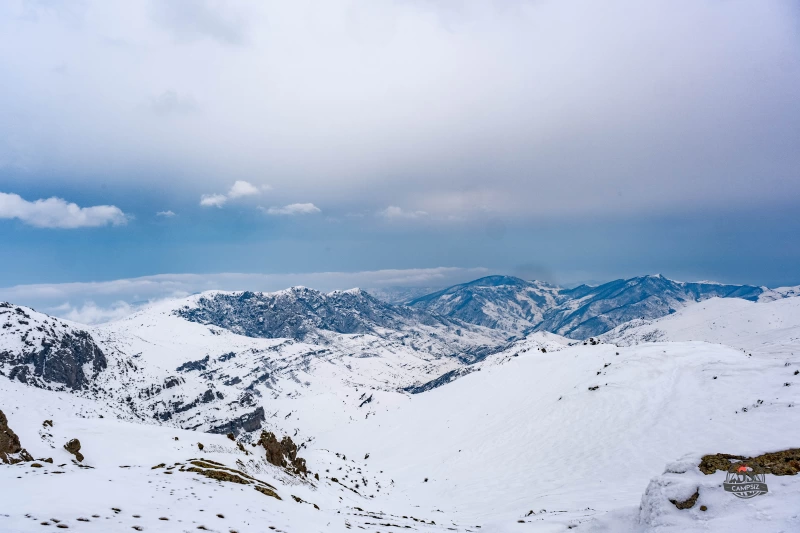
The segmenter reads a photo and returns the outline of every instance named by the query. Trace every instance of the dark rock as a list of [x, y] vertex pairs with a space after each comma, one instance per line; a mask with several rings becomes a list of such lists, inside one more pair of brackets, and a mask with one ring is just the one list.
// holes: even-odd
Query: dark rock
[[0, 462], [7, 464], [14, 464], [27, 461], [34, 461], [31, 455], [22, 447], [18, 437], [8, 425], [7, 419], [4, 413], [0, 409]]
[[206, 370], [210, 357], [207, 355], [206, 357], [200, 360], [187, 362], [179, 366], [176, 370], [180, 372], [196, 371]]
[[232, 433], [235, 436], [242, 432], [249, 432], [256, 431], [261, 428], [261, 424], [265, 421], [265, 412], [263, 407], [258, 407], [257, 409], [238, 418], [210, 429], [209, 433], [222, 434]]
[[234, 355], [237, 355], [233, 352], [229, 352], [231, 353], [224, 354], [218, 358], [218, 361], [223, 362], [227, 361], [236, 356]]
[[305, 460], [297, 456], [298, 447], [292, 440], [290, 436], [286, 436], [279, 442], [273, 433], [263, 431], [257, 444], [263, 447], [266, 452], [266, 459], [269, 463], [279, 467], [284, 468], [296, 474], [307, 474], [307, 469]]
[[212, 402], [215, 398], [215, 395], [213, 390], [209, 389], [203, 395], [200, 399], [201, 403], [208, 403]]
[[699, 496], [699, 492], [697, 489], [694, 494], [688, 499], [684, 501], [670, 500], [670, 502], [674, 504], [678, 509], [682, 510], [692, 508], [695, 504]]
[[765, 473], [779, 476], [784, 475], [796, 475], [800, 470], [800, 448], [795, 448], [782, 451], [768, 453], [753, 457], [749, 457], [721, 453], [703, 456], [699, 465], [699, 469], [706, 475], [712, 474], [718, 470], [727, 471], [730, 467], [733, 461], [740, 461], [759, 466], [764, 469]]
[[474, 367], [465, 367], [450, 371], [434, 379], [423, 384], [406, 387], [401, 390], [413, 394], [417, 394], [431, 390], [449, 383], [476, 370]]
[[81, 445], [80, 441], [77, 439], [72, 439], [64, 445], [64, 449], [75, 456], [78, 461], [81, 462], [84, 460], [84, 456], [80, 453]]
[[185, 381], [183, 378], [176, 376], [170, 376], [164, 380], [164, 388], [167, 389], [174, 387], [181, 384]]
[[[0, 351], [0, 364], [10, 367], [9, 378], [41, 388], [48, 388], [51, 383], [60, 384], [72, 390], [85, 389], [97, 374], [107, 368], [107, 359], [88, 332], [74, 330], [61, 334], [60, 338], [55, 337], [44, 341], [40, 347], [28, 346], [19, 352]], [[84, 367], [88, 362], [93, 374], [87, 376], [84, 372]]]

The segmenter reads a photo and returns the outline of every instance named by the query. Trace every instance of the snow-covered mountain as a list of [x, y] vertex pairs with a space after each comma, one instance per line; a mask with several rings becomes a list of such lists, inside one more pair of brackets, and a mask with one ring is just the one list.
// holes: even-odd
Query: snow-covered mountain
[[520, 334], [532, 329], [543, 321], [545, 312], [553, 308], [563, 301], [559, 289], [543, 282], [527, 281], [512, 276], [489, 276], [467, 283], [461, 284], [411, 300], [408, 305], [415, 308], [425, 310], [471, 323]]
[[274, 293], [255, 293], [251, 292], [231, 293], [216, 292], [206, 293], [175, 313], [192, 322], [217, 326], [244, 336], [266, 338], [284, 338], [326, 344], [333, 338], [330, 334], [370, 335], [391, 341], [402, 343], [437, 354], [457, 356], [468, 360], [481, 358], [496, 342], [507, 337], [502, 331], [479, 327], [469, 323], [408, 307], [388, 304], [359, 289], [324, 293], [303, 287], [295, 287]]
[[[0, 354], [0, 408], [8, 422], [0, 431], [0, 460], [10, 430], [34, 460], [0, 467], [0, 531], [37, 531], [60, 524], [81, 531], [177, 530], [334, 532], [354, 530], [481, 531], [618, 531], [645, 532], [794, 530], [799, 522], [800, 476], [790, 474], [800, 471], [800, 410], [800, 299], [739, 292], [749, 298], [704, 298], [710, 292], [672, 282], [638, 278], [636, 284], [563, 290], [497, 279], [450, 292], [450, 300], [468, 291], [486, 306], [485, 319], [503, 310], [499, 298], [523, 294], [506, 329], [470, 323], [461, 316], [443, 316], [426, 308], [388, 305], [359, 290], [324, 293], [298, 288], [272, 293], [211, 292], [153, 305], [123, 319], [94, 327], [75, 325], [16, 305], [1, 305]], [[655, 320], [634, 320], [590, 342], [578, 342], [543, 330], [508, 339], [525, 319], [537, 287], [556, 301], [552, 310], [608, 314], [598, 302], [648, 300], [656, 290], [677, 311]], [[699, 470], [703, 455], [725, 453], [748, 457], [783, 450], [780, 475], [768, 474], [769, 494], [744, 502], [721, 489], [724, 472]], [[83, 377], [67, 383], [64, 362]], [[307, 475], [280, 462], [307, 465]], [[80, 462], [71, 439], [80, 439]]]
[[751, 300], [784, 298], [796, 294], [795, 288], [775, 289], [742, 285], [727, 285], [710, 282], [682, 282], [671, 280], [659, 274], [614, 281], [597, 286], [582, 285], [571, 289], [564, 289], [544, 283], [505, 276], [491, 276], [445, 289], [409, 302], [410, 306], [431, 311], [467, 322], [504, 330], [517, 335], [532, 331], [548, 331], [575, 339], [583, 339], [599, 335], [633, 319], [652, 319], [667, 315], [689, 304], [715, 297]]
[[564, 301], [556, 308], [549, 310], [545, 318], [537, 329], [554, 332], [571, 338], [582, 339], [599, 335], [621, 324], [637, 318], [652, 319], [667, 315], [689, 304], [711, 298], [736, 298], [754, 301], [770, 289], [760, 287], [722, 284], [706, 282], [681, 282], [672, 280], [660, 275], [652, 275], [623, 280], [616, 280], [596, 287], [582, 286], [559, 292]]
[[28, 308], [0, 302], [0, 374], [11, 379], [45, 388], [62, 389], [84, 389], [90, 386], [99, 373], [107, 367], [106, 356], [89, 333], [78, 325], [40, 313]]
[[309, 410], [328, 414], [318, 420], [325, 426], [350, 420], [352, 413], [341, 410], [340, 390], [351, 390], [347, 402], [358, 405], [358, 416], [368, 416], [383, 407], [382, 398], [388, 393], [424, 385], [439, 376], [472, 366], [508, 344], [507, 333], [405, 307], [388, 305], [360, 290], [338, 291], [327, 294], [299, 287], [273, 293], [230, 293], [213, 291], [183, 299], [159, 303], [118, 321], [83, 329], [26, 308], [4, 306], [10, 325], [3, 330], [0, 372], [12, 379], [46, 388], [79, 388], [85, 398], [115, 400], [126, 409], [129, 420], [155, 421], [177, 427], [236, 434], [253, 432], [267, 422], [274, 431], [310, 435], [319, 428], [313, 424], [301, 429], [297, 423], [298, 405], [307, 404]]

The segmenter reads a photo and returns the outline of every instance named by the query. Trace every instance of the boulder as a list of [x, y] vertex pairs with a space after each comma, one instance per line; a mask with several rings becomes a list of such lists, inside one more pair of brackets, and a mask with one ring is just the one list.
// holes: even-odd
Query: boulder
[[64, 445], [64, 449], [75, 456], [75, 458], [80, 462], [84, 461], [84, 456], [80, 453], [81, 445], [80, 441], [77, 439], [71, 439]]
[[7, 464], [14, 464], [26, 461], [34, 461], [31, 455], [22, 447], [18, 436], [8, 426], [8, 422], [4, 413], [0, 410], [0, 462]]

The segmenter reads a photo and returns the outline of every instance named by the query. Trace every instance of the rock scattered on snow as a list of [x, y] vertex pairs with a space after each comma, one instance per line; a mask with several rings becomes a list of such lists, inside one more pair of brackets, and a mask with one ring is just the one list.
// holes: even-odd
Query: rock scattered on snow
[[75, 458], [80, 462], [84, 461], [84, 456], [80, 453], [81, 445], [80, 441], [77, 439], [71, 439], [64, 445], [64, 449], [75, 456]]

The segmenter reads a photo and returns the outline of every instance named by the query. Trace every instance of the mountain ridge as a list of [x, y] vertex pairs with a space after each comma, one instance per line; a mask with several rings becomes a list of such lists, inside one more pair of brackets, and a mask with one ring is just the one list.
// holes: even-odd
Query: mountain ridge
[[454, 286], [411, 300], [408, 305], [473, 323], [506, 330], [515, 335], [524, 335], [531, 331], [548, 331], [578, 340], [602, 334], [625, 322], [635, 319], [656, 319], [692, 303], [715, 297], [743, 299], [753, 301], [794, 296], [800, 292], [793, 287], [773, 289], [748, 285], [737, 285], [712, 282], [681, 282], [658, 274], [615, 280], [599, 285], [580, 285], [569, 290], [542, 282], [525, 280], [511, 276], [489, 276]]

